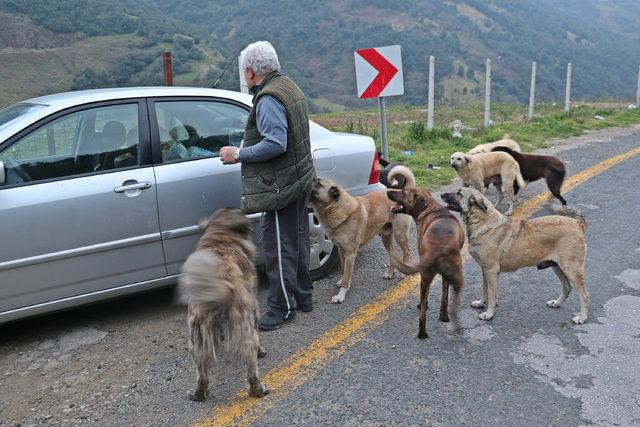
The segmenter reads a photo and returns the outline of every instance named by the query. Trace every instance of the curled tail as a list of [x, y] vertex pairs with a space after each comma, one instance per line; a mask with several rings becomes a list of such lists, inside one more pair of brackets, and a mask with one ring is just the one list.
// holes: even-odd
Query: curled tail
[[409, 168], [403, 165], [394, 165], [389, 171], [387, 177], [389, 183], [392, 188], [416, 188], [416, 183], [415, 176]]
[[193, 304], [216, 305], [227, 305], [234, 298], [234, 289], [228, 281], [220, 277], [218, 273], [222, 262], [221, 258], [212, 252], [207, 250], [199, 250], [190, 255], [187, 259], [182, 268], [183, 274], [179, 280], [179, 287], [180, 299], [184, 302], [188, 302]]

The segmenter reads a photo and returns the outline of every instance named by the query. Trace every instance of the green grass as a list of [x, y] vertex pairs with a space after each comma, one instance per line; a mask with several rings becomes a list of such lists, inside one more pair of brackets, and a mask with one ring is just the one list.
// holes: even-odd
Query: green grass
[[[546, 147], [549, 139], [578, 136], [587, 130], [600, 129], [613, 126], [628, 126], [640, 122], [640, 109], [628, 110], [625, 103], [586, 103], [575, 106], [569, 114], [564, 113], [562, 105], [544, 104], [536, 105], [536, 118], [530, 122], [526, 121], [527, 113], [526, 106], [500, 104], [492, 106], [492, 119], [495, 123], [489, 128], [482, 128], [483, 111], [481, 106], [442, 107], [436, 108], [436, 124], [441, 126], [430, 131], [426, 131], [426, 110], [422, 107], [394, 106], [387, 110], [387, 123], [390, 160], [402, 160], [413, 170], [419, 186], [431, 190], [449, 182], [456, 176], [448, 164], [449, 156], [456, 151], [466, 151], [478, 144], [497, 140], [507, 135], [519, 142], [524, 152]], [[312, 115], [313, 120], [332, 130], [369, 135], [374, 138], [380, 148], [379, 124], [376, 110], [357, 111]], [[463, 138], [454, 138], [446, 125], [458, 118], [465, 125], [476, 129], [462, 132]], [[604, 120], [594, 119], [596, 115], [603, 116]], [[410, 156], [406, 151], [414, 152]], [[427, 168], [430, 163], [434, 168]]]

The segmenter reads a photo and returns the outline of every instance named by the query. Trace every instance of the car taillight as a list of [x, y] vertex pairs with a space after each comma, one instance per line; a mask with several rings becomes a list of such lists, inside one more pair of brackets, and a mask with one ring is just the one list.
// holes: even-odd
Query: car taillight
[[380, 170], [378, 154], [379, 153], [375, 152], [372, 166], [368, 183], [369, 185], [378, 183], [379, 182], [380, 174]]

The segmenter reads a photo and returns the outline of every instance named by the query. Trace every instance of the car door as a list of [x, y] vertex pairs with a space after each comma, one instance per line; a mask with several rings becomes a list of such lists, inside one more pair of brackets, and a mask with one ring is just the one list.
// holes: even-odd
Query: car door
[[159, 215], [163, 246], [168, 273], [176, 275], [187, 256], [194, 250], [199, 237], [198, 222], [222, 207], [240, 207], [240, 165], [223, 165], [218, 154], [219, 148], [229, 145], [240, 146], [249, 112], [247, 106], [227, 100], [214, 98], [158, 98], [149, 100], [149, 110], [157, 187]]
[[58, 113], [29, 127], [0, 145], [0, 160], [4, 165], [6, 180], [0, 187], [0, 313], [160, 278], [167, 276], [160, 238], [156, 199], [156, 188], [150, 152], [150, 142], [146, 102], [138, 100], [125, 100], [78, 107]]

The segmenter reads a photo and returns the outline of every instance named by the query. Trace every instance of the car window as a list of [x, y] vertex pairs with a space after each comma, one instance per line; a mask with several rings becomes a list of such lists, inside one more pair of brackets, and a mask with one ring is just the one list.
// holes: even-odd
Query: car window
[[221, 147], [230, 145], [239, 146], [243, 138], [245, 124], [248, 117], [248, 111], [241, 107], [223, 102], [209, 101], [161, 101], [155, 103], [155, 108], [160, 139], [163, 162], [167, 162], [212, 157], [217, 157]]
[[0, 154], [0, 161], [4, 163], [6, 179], [5, 185], [15, 184], [110, 170], [139, 165], [138, 154], [139, 135], [138, 126], [138, 104], [124, 104], [92, 108], [66, 115], [49, 122], [18, 140]]
[[14, 120], [20, 117], [47, 106], [42, 104], [22, 103], [18, 103], [0, 110], [0, 129]]

